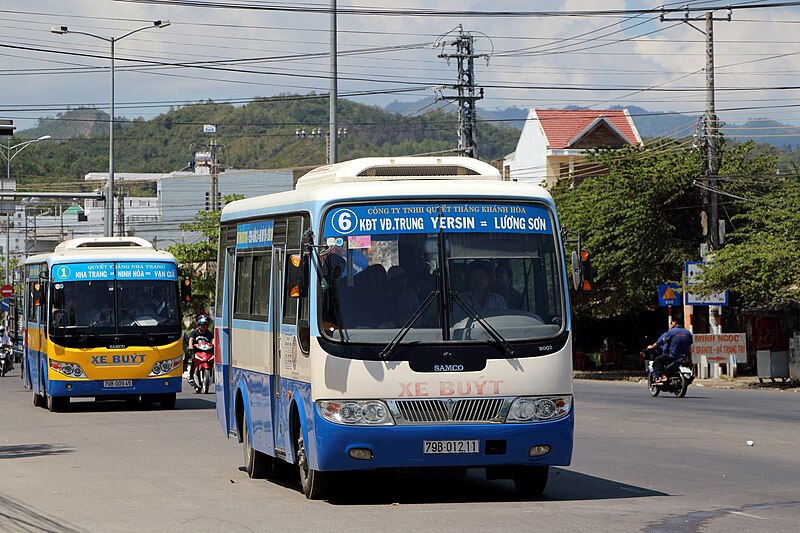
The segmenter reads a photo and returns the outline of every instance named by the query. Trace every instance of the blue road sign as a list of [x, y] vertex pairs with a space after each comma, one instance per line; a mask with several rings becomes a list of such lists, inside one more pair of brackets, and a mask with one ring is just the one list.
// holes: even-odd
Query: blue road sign
[[659, 306], [676, 306], [682, 304], [682, 298], [679, 285], [677, 284], [658, 284], [658, 296]]

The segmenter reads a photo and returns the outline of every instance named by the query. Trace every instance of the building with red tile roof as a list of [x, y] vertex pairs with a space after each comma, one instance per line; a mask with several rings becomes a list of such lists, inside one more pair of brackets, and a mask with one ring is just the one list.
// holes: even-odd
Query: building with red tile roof
[[556, 110], [530, 109], [515, 152], [505, 157], [504, 170], [511, 179], [528, 180], [551, 187], [558, 179], [571, 176], [579, 180], [603, 171], [584, 162], [587, 150], [602, 148], [621, 148], [627, 145], [643, 146], [643, 142], [627, 109], [613, 110]]

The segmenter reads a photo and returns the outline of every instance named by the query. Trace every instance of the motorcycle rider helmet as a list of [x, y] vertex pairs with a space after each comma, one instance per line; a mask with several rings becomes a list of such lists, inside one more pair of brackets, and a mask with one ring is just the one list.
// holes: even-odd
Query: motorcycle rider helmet
[[197, 325], [203, 325], [203, 324], [207, 325], [209, 324], [209, 320], [207, 316], [203, 315], [202, 315], [197, 318]]

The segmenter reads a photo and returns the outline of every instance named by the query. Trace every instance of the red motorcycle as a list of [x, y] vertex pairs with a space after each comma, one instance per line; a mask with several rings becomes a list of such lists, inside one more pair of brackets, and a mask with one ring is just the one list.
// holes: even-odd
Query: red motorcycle
[[209, 393], [210, 384], [213, 382], [214, 360], [214, 345], [204, 340], [202, 340], [194, 344], [195, 375], [193, 385], [196, 393]]

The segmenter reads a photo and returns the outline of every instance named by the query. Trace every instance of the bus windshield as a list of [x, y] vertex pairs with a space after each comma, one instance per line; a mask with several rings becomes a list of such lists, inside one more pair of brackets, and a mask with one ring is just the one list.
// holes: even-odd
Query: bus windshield
[[[124, 270], [118, 266], [109, 270], [111, 279], [84, 280], [73, 277], [63, 277], [66, 271], [62, 270], [60, 279], [57, 267], [53, 269], [53, 280], [51, 284], [49, 334], [59, 345], [84, 347], [107, 344], [109, 336], [130, 343], [139, 338], [144, 338], [143, 344], [151, 344], [157, 337], [159, 344], [180, 338], [181, 329], [177, 285], [170, 272], [168, 279], [156, 279], [145, 275], [143, 279], [122, 279]], [[164, 264], [171, 273], [175, 265]]]
[[559, 249], [549, 208], [542, 204], [511, 203], [491, 204], [485, 203], [446, 203], [336, 207], [327, 213], [322, 240], [331, 249], [322, 259], [319, 302], [323, 334], [335, 341], [355, 343], [388, 343], [399, 337], [401, 343], [479, 342], [537, 340], [558, 335], [563, 329], [565, 308]]

